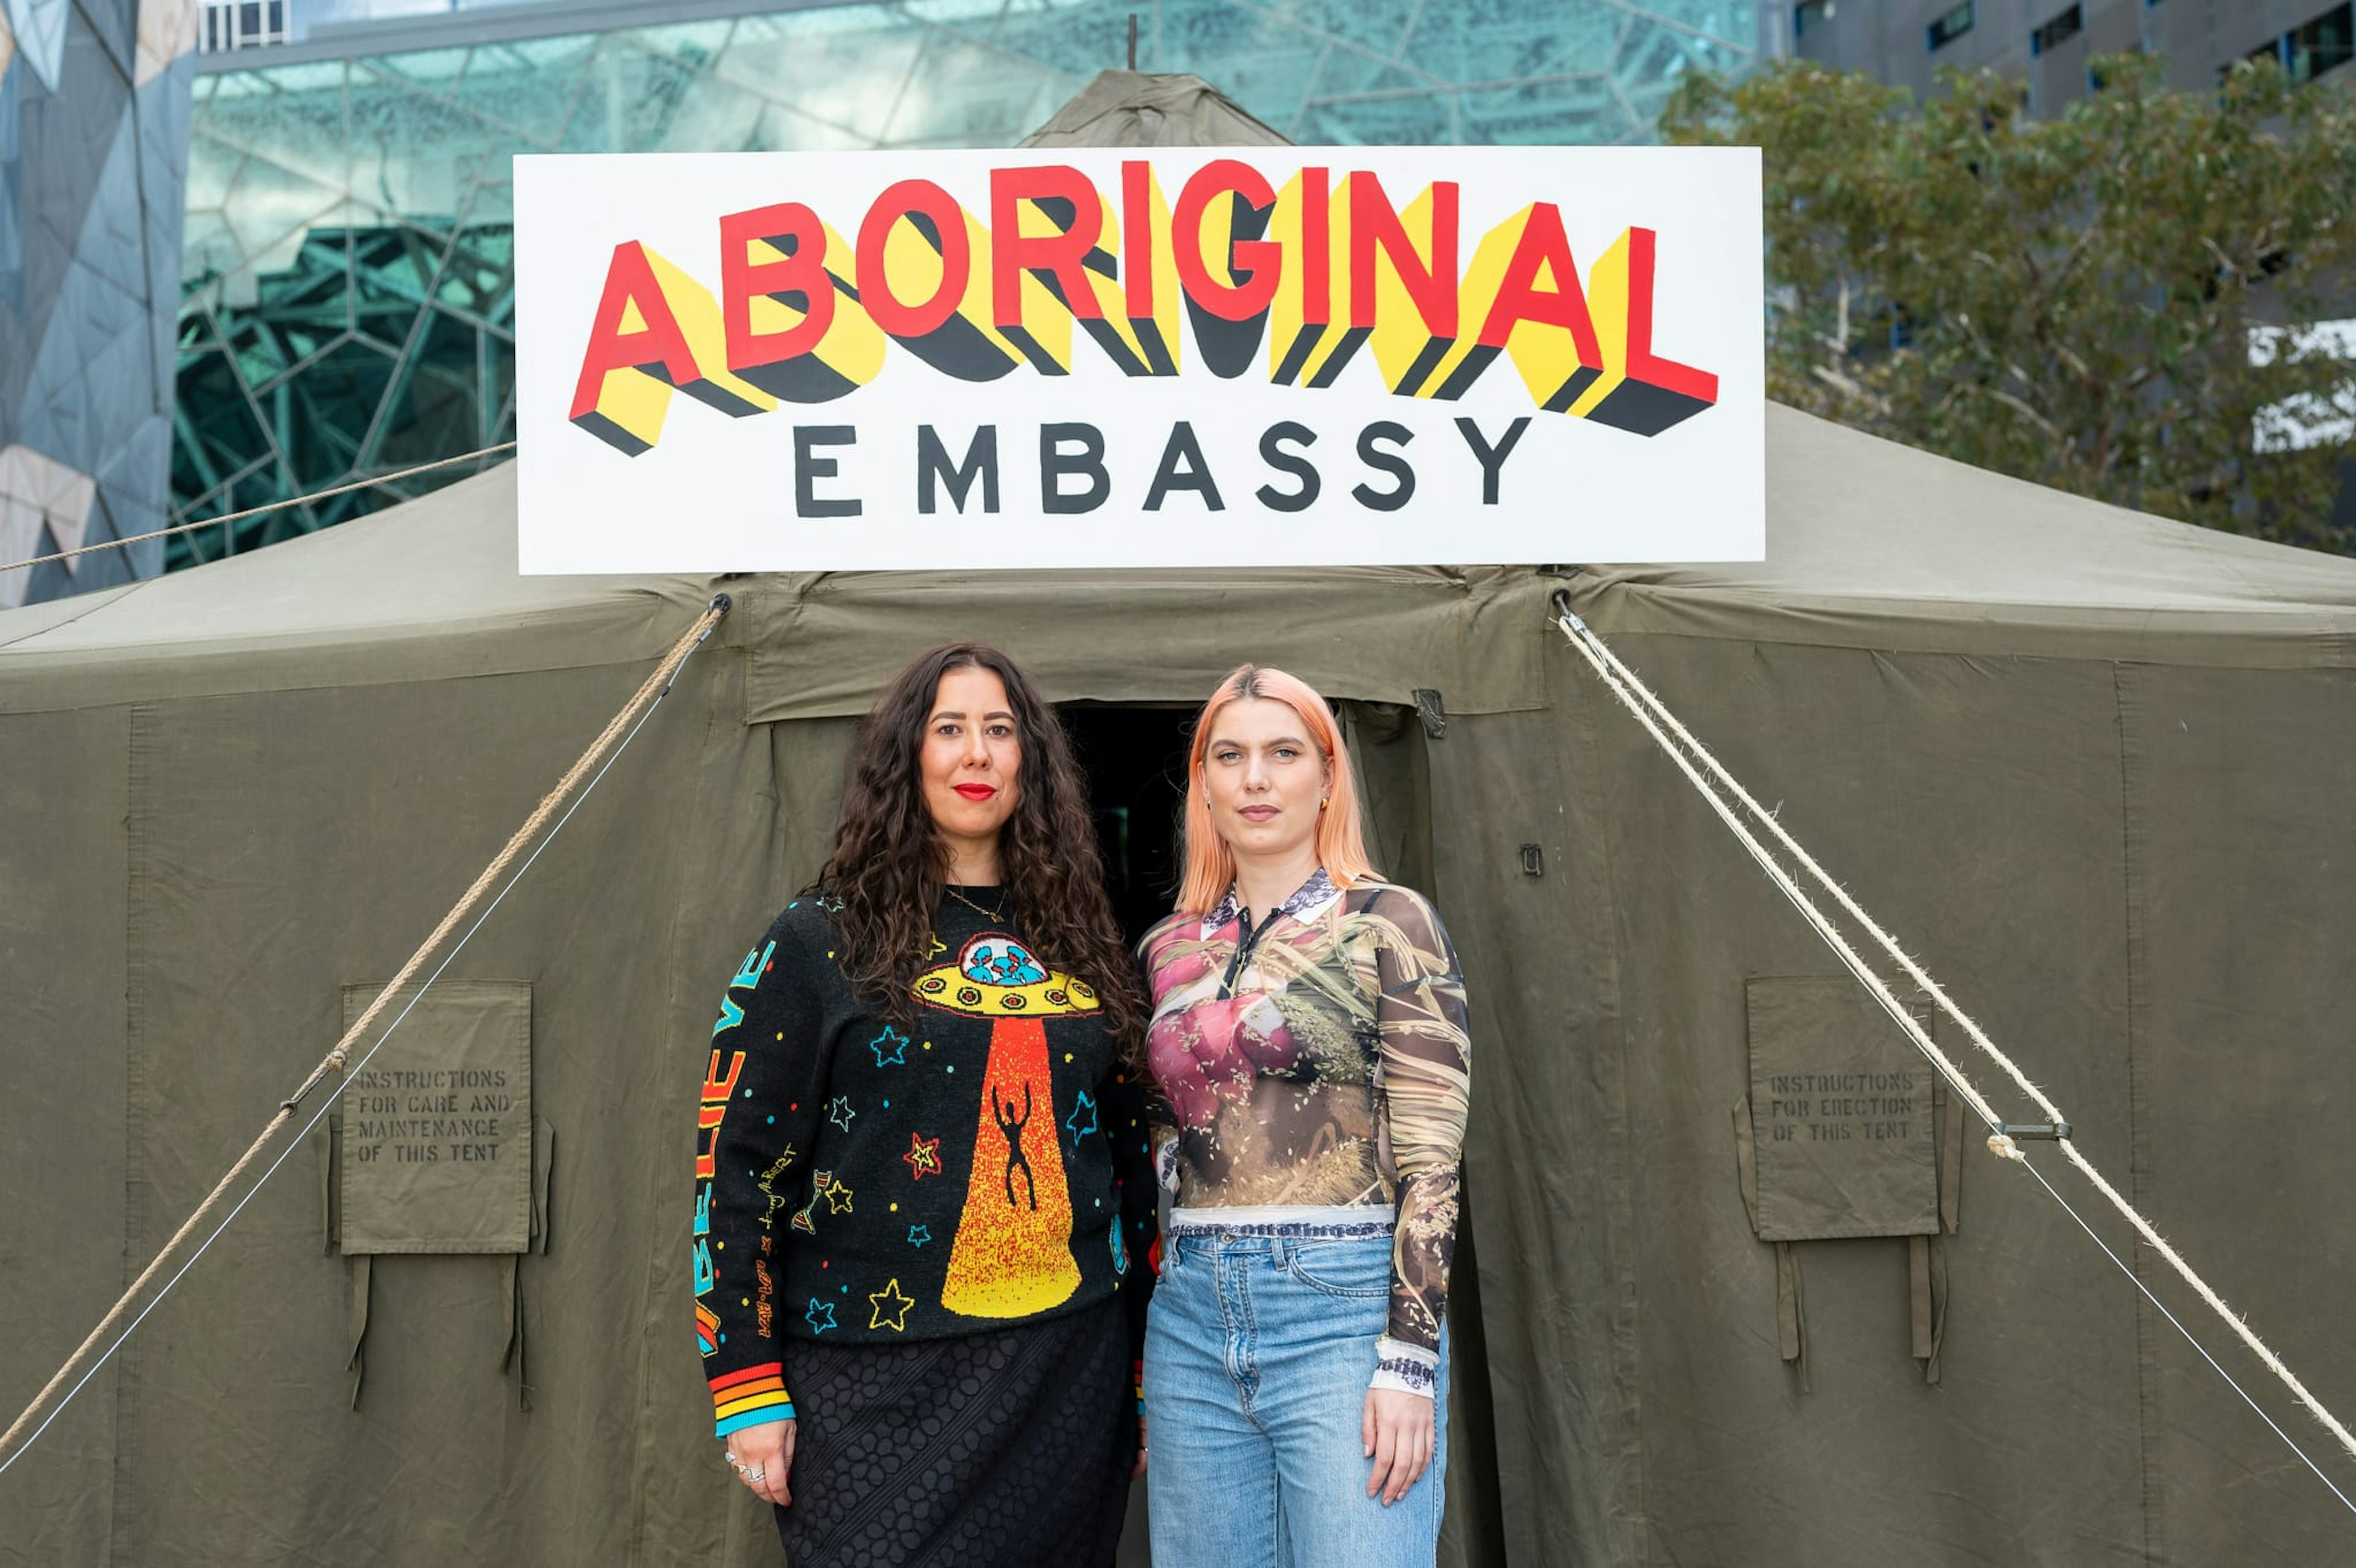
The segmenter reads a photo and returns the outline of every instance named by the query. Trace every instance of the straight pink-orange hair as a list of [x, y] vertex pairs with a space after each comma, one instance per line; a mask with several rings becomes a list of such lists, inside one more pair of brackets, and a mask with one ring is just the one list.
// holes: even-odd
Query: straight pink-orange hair
[[1321, 865], [1336, 886], [1345, 890], [1376, 874], [1365, 849], [1358, 796], [1350, 759], [1329, 708], [1316, 691], [1299, 678], [1278, 669], [1245, 664], [1222, 680], [1197, 717], [1191, 741], [1183, 832], [1183, 871], [1176, 908], [1197, 915], [1211, 911], [1233, 882], [1236, 869], [1233, 855], [1213, 824], [1205, 782], [1205, 755], [1216, 716], [1232, 702], [1254, 699], [1281, 701], [1295, 711], [1329, 765], [1331, 780], [1326, 805], [1319, 818], [1314, 844]]

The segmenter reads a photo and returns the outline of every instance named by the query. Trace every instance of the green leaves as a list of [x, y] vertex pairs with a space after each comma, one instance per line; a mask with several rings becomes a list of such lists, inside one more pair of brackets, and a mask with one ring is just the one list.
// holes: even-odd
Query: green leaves
[[1796, 406], [1977, 465], [2164, 515], [2297, 543], [2356, 552], [2356, 538], [2329, 525], [2340, 464], [2356, 453], [2344, 434], [2298, 446], [2255, 432], [2283, 404], [2305, 412], [2309, 430], [2356, 379], [2356, 364], [2310, 338], [2267, 339], [2266, 326], [2352, 314], [2329, 297], [2356, 272], [2356, 100], [2292, 86], [2272, 62], [2237, 64], [2211, 94], [2169, 91], [2158, 60], [2132, 54], [2096, 61], [2098, 90], [2046, 122], [2027, 119], [2018, 82], [1991, 73], [1947, 74], [1930, 101], [1806, 61], [1786, 61], [1735, 86], [1688, 80], [1663, 117], [1663, 136], [1675, 144], [1759, 144], [1764, 152], [1771, 395]]

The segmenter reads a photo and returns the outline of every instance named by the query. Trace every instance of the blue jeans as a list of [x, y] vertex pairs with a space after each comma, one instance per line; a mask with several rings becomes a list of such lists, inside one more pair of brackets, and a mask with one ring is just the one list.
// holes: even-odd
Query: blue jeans
[[1365, 1493], [1373, 1462], [1363, 1453], [1362, 1415], [1388, 1311], [1391, 1242], [1387, 1235], [1344, 1240], [1289, 1240], [1279, 1227], [1244, 1226], [1231, 1232], [1180, 1234], [1165, 1243], [1163, 1270], [1151, 1299], [1144, 1355], [1144, 1388], [1151, 1451], [1148, 1483], [1152, 1554], [1156, 1568], [1429, 1568], [1434, 1560], [1442, 1505], [1448, 1365], [1442, 1339], [1432, 1464], [1405, 1497], [1388, 1508]]

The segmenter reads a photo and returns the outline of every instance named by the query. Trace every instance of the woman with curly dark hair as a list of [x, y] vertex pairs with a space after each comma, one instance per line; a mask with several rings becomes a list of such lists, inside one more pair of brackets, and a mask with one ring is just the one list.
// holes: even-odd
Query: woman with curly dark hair
[[743, 1484], [771, 1503], [796, 1565], [1109, 1563], [1144, 1448], [1135, 1388], [1154, 1192], [1132, 1062], [1143, 1011], [1138, 981], [1107, 898], [1086, 792], [1059, 719], [1018, 666], [988, 645], [958, 642], [924, 654], [894, 680], [862, 726], [831, 859], [734, 968], [714, 1028], [699, 1120], [694, 1265], [699, 1339], [720, 1437]]

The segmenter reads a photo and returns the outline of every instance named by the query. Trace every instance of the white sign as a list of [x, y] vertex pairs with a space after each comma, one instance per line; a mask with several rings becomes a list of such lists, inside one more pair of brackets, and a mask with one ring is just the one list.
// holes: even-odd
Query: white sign
[[1762, 276], [1759, 155], [1752, 149], [1262, 148], [522, 156], [516, 160], [521, 569], [527, 573], [1755, 560], [1764, 553]]

